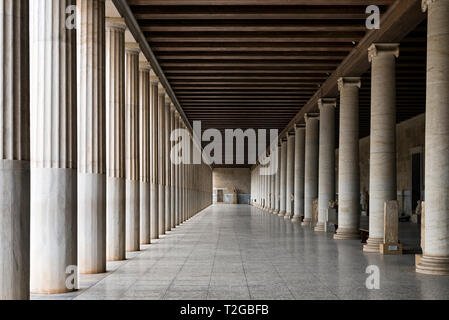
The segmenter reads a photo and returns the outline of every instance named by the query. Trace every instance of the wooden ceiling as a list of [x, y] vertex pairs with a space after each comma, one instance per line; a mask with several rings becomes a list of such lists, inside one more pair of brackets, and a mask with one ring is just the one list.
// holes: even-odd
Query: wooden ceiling
[[[311, 111], [313, 100], [337, 73], [337, 68], [353, 54], [357, 54], [360, 42], [367, 38], [368, 31], [365, 25], [367, 16], [365, 12], [367, 5], [379, 5], [383, 16], [390, 9], [401, 13], [402, 17], [408, 13], [399, 11], [400, 2], [406, 6], [418, 0], [126, 0], [136, 19], [189, 121], [202, 120], [204, 129], [211, 128], [260, 128], [286, 130], [303, 117], [302, 113]], [[424, 111], [425, 71], [425, 23], [415, 28], [419, 21], [414, 25], [410, 23], [394, 32], [401, 39], [412, 30], [402, 30], [408, 27], [415, 29], [401, 43], [401, 56], [398, 61], [398, 120], [404, 120]], [[361, 136], [369, 135], [369, 113], [370, 75], [367, 71], [363, 76], [360, 111], [361, 125]], [[367, 53], [363, 52], [366, 62], [361, 63], [362, 73], [369, 69]], [[335, 86], [322, 94], [335, 92]], [[398, 29], [393, 23], [388, 23], [388, 27]], [[394, 20], [394, 13], [387, 18]], [[417, 19], [415, 15], [410, 19]]]

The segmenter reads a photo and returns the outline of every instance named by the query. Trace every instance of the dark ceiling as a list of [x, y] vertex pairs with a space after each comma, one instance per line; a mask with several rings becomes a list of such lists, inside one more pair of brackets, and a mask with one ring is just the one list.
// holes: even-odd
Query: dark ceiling
[[[222, 129], [229, 128], [276, 128], [282, 131], [311, 99], [330, 76], [366, 35], [365, 19], [369, 16], [365, 12], [367, 5], [379, 5], [383, 15], [396, 0], [259, 0], [190, 0], [127, 0], [170, 84], [189, 120], [202, 120], [203, 129], [212, 128]], [[401, 51], [397, 67], [398, 105], [398, 122], [424, 112], [425, 100], [425, 51], [426, 31], [424, 22], [401, 41]], [[360, 106], [360, 132], [362, 137], [369, 135], [370, 73], [366, 72], [363, 76]]]

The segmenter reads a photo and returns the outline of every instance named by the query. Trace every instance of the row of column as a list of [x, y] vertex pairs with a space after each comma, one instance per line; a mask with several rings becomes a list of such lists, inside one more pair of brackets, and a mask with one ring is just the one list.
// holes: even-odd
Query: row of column
[[[305, 126], [297, 125], [295, 130], [282, 137], [277, 151], [280, 157], [279, 166], [274, 178], [261, 175], [261, 165], [253, 169], [253, 205], [290, 219], [293, 213], [293, 221], [298, 222], [303, 217], [302, 226], [311, 225], [313, 200], [318, 199], [318, 218], [314, 230], [319, 232], [326, 231], [328, 202], [335, 199], [335, 118], [336, 98], [325, 98], [318, 100], [319, 114], [306, 114]], [[428, 11], [427, 90], [426, 124], [425, 213], [423, 244], [424, 255], [416, 268], [417, 272], [433, 274], [449, 274], [449, 239], [446, 234], [449, 227], [449, 53], [449, 25], [446, 20], [449, 13], [449, 2], [445, 0], [423, 0], [423, 8]], [[396, 60], [399, 55], [399, 44], [372, 44], [367, 55], [372, 66], [371, 75], [370, 181], [369, 186], [370, 200], [369, 237], [363, 252], [378, 252], [384, 236], [384, 203], [397, 198], [396, 173]], [[339, 204], [338, 229], [334, 239], [354, 239], [359, 237], [360, 197], [359, 140], [359, 90], [361, 82], [359, 77], [343, 77], [338, 80], [340, 95], [340, 119], [338, 173], [338, 200]], [[275, 181], [274, 188], [269, 187], [271, 180]], [[272, 198], [270, 192], [276, 193]]]
[[[46, 0], [40, 1], [4, 0], [0, 9], [0, 98], [2, 102], [0, 124], [0, 257], [2, 266], [0, 276], [0, 299], [28, 299], [30, 293], [63, 293], [76, 289], [66, 284], [70, 272], [101, 273], [106, 271], [106, 261], [125, 260], [127, 251], [135, 251], [179, 225], [212, 203], [212, 170], [207, 165], [173, 164], [170, 155], [172, 146], [180, 141], [171, 140], [172, 129], [187, 128], [136, 42], [125, 43], [126, 24], [122, 18], [105, 17], [105, 0]], [[78, 9], [77, 28], [66, 28], [66, 8], [76, 4]]]

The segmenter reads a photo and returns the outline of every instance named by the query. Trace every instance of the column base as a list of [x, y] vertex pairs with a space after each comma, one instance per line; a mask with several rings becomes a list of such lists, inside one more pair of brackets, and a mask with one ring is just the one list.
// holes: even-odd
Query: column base
[[274, 215], [278, 215], [279, 214], [279, 210], [277, 209], [276, 208], [273, 212]]
[[312, 222], [311, 218], [304, 218], [303, 223], [302, 221], [301, 226], [311, 226], [311, 222]]
[[292, 214], [290, 213], [286, 213], [284, 217], [285, 220], [291, 220]]
[[360, 239], [360, 234], [357, 229], [349, 228], [340, 228], [340, 226], [337, 230], [337, 232], [334, 236], [334, 240], [353, 240]]
[[383, 243], [383, 239], [379, 238], [373, 238], [369, 237], [367, 241], [367, 244], [363, 246], [363, 252], [368, 253], [380, 253], [379, 245]]
[[282, 217], [285, 216], [286, 212], [287, 211], [280, 211], [278, 215], [278, 216]]
[[327, 231], [325, 229], [325, 223], [321, 222], [318, 222], [315, 227], [314, 230], [316, 232], [323, 232]]
[[291, 221], [291, 222], [296, 223], [297, 222], [301, 222], [301, 217], [303, 216], [294, 216], [292, 220]]
[[449, 275], [449, 257], [435, 257], [423, 255], [420, 260], [420, 263], [416, 265], [416, 272], [418, 273], [430, 275]]

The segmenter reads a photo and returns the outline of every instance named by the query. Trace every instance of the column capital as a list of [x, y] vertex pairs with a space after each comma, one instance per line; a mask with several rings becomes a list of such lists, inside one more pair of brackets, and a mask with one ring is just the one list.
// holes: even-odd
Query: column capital
[[173, 113], [177, 112], [177, 110], [173, 102], [171, 102], [170, 107], [170, 111]]
[[295, 124], [295, 129], [297, 130], [300, 129], [298, 130], [303, 129], [305, 130], [305, 124]]
[[382, 54], [393, 54], [397, 59], [399, 56], [399, 43], [373, 43], [368, 49], [368, 54], [369, 62], [372, 62], [373, 58], [378, 56]]
[[167, 92], [165, 92], [166, 105], [167, 104], [171, 104], [171, 99]]
[[322, 98], [318, 100], [318, 105], [320, 111], [323, 107], [331, 107], [336, 108], [337, 100], [336, 98]]
[[319, 120], [319, 113], [306, 113], [304, 116], [305, 121], [306, 123], [310, 120], [314, 119]]
[[283, 144], [287, 142], [287, 137], [284, 137], [280, 139], [282, 145]]
[[342, 77], [338, 79], [338, 90], [340, 91], [345, 87], [351, 87], [355, 86], [356, 87], [361, 88], [361, 77]]
[[137, 42], [126, 42], [125, 45], [125, 51], [132, 54], [140, 54], [141, 51], [140, 46]]
[[289, 131], [287, 134], [287, 138], [294, 137], [296, 132], [294, 131]]
[[159, 81], [158, 86], [158, 92], [159, 96], [165, 96], [166, 92], [164, 87]]
[[440, 0], [422, 0], [422, 10], [423, 12], [427, 12], [429, 5], [430, 5], [437, 2], [438, 1]]
[[119, 17], [106, 17], [105, 20], [105, 26], [106, 30], [113, 30], [125, 32], [127, 28], [127, 27], [126, 23], [124, 19]]
[[157, 84], [159, 83], [159, 79], [157, 75], [154, 72], [152, 68], [150, 71], [150, 83], [153, 84]]
[[140, 71], [144, 71], [148, 72], [152, 69], [150, 63], [148, 61], [144, 61], [140, 60], [139, 63], [139, 69]]

